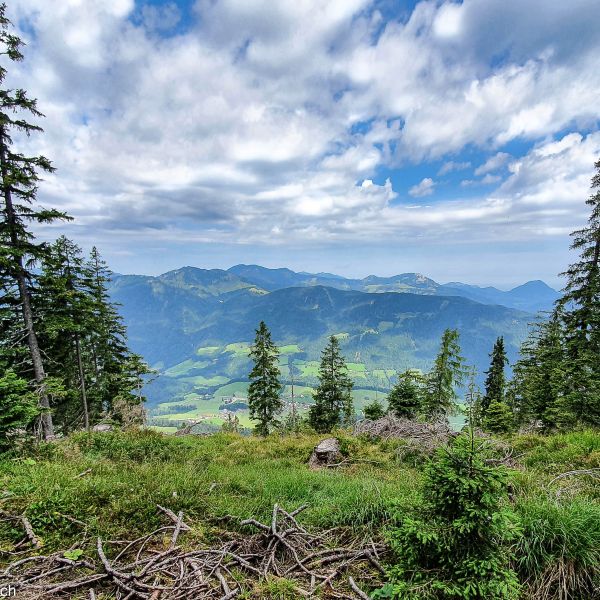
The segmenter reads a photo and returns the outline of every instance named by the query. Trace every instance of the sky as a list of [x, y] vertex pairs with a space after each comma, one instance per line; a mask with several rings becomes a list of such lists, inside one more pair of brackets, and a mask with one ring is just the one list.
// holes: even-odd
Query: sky
[[245, 262], [314, 272], [326, 271], [354, 277], [420, 272], [441, 282], [456, 281], [507, 288], [537, 278], [560, 288], [559, 274], [574, 257], [569, 253], [569, 233], [585, 223], [594, 163], [600, 156], [600, 6], [598, 0], [466, 0], [462, 2], [365, 0], [8, 0], [8, 13], [26, 44], [24, 61], [10, 68], [9, 83], [37, 97], [46, 133], [15, 141], [24, 152], [45, 154], [58, 170], [41, 182], [38, 197], [41, 203], [67, 211], [75, 221], [41, 228], [37, 234], [50, 240], [63, 232], [88, 250], [95, 243], [116, 272], [156, 274], [187, 265], [218, 269]]

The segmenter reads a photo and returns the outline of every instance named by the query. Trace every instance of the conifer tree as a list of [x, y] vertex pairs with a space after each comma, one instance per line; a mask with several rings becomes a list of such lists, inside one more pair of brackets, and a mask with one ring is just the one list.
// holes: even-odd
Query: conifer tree
[[371, 420], [376, 420], [382, 418], [385, 414], [385, 409], [383, 405], [380, 401], [376, 399], [364, 407], [364, 415], [366, 419]]
[[9, 369], [0, 375], [0, 452], [10, 447], [9, 436], [16, 430], [27, 427], [39, 412], [35, 395], [31, 390], [27, 382]]
[[[93, 384], [90, 390], [91, 398], [91, 411], [94, 420], [103, 414], [111, 414], [118, 422], [124, 416], [119, 414], [128, 407], [140, 406], [146, 400], [142, 393], [142, 387], [150, 380], [145, 376], [154, 374], [154, 370], [150, 369], [140, 356], [131, 352], [128, 346], [126, 328], [115, 304], [109, 299], [108, 286], [112, 278], [112, 273], [98, 251], [94, 246], [86, 265], [88, 293], [92, 299], [93, 322], [89, 332], [89, 349], [91, 361], [90, 370], [93, 375]], [[115, 409], [115, 400], [120, 410]]]
[[596, 426], [600, 425], [600, 334], [600, 159], [595, 164], [596, 172], [591, 181], [592, 194], [585, 203], [591, 208], [587, 226], [572, 233], [571, 249], [579, 254], [579, 260], [570, 266], [563, 275], [568, 279], [559, 305], [565, 330], [565, 347], [567, 359], [564, 366], [565, 381], [567, 385], [565, 403], [573, 421]]
[[353, 383], [349, 376], [345, 360], [341, 353], [339, 342], [335, 336], [331, 336], [327, 345], [322, 352], [318, 377], [319, 383], [313, 397], [315, 402], [309, 412], [309, 423], [316, 431], [324, 433], [329, 432], [337, 425], [350, 422], [353, 415], [353, 404], [351, 392], [353, 387]]
[[481, 404], [482, 413], [485, 414], [491, 402], [504, 402], [506, 381], [505, 376], [505, 366], [508, 364], [503, 337], [498, 337], [494, 345], [491, 355], [491, 362], [489, 370], [486, 372], [485, 389], [485, 394], [482, 399]]
[[506, 503], [508, 477], [505, 468], [486, 465], [487, 452], [484, 441], [475, 440], [472, 430], [467, 435], [463, 434], [456, 438], [449, 448], [439, 447], [426, 469], [422, 503], [416, 515], [401, 514], [399, 526], [391, 529], [388, 535], [394, 561], [388, 572], [390, 583], [373, 594], [373, 598], [391, 598], [401, 600], [452, 600], [461, 598], [475, 600], [516, 600], [519, 596], [519, 584], [516, 574], [511, 567], [511, 561], [514, 557], [513, 542], [519, 534], [516, 517]]
[[[0, 192], [2, 204], [0, 214], [0, 270], [4, 279], [9, 279], [12, 285], [8, 297], [17, 298], [20, 312], [19, 317], [25, 333], [30, 366], [35, 383], [41, 409], [40, 417], [42, 433], [47, 440], [54, 436], [54, 429], [47, 390], [45, 386], [46, 374], [35, 326], [35, 317], [31, 304], [31, 299], [34, 276], [31, 266], [44, 255], [46, 245], [35, 241], [29, 227], [31, 223], [48, 223], [67, 216], [57, 211], [38, 208], [35, 203], [39, 172], [50, 172], [54, 169], [48, 159], [43, 156], [26, 156], [14, 148], [13, 136], [15, 132], [29, 134], [42, 131], [39, 126], [26, 119], [43, 117], [34, 100], [29, 98], [23, 89], [8, 89], [5, 85], [7, 69], [0, 65]], [[13, 63], [23, 60], [21, 49], [23, 43], [10, 29], [11, 24], [6, 15], [6, 4], [0, 4], [0, 54]]]
[[388, 396], [388, 409], [395, 417], [412, 419], [416, 417], [421, 410], [423, 399], [423, 389], [424, 381], [422, 376], [419, 372], [409, 369], [398, 375], [398, 381], [391, 390]]
[[459, 334], [457, 330], [447, 329], [443, 332], [440, 348], [432, 369], [428, 374], [424, 399], [424, 410], [426, 415], [431, 418], [436, 418], [447, 415], [456, 409], [457, 392], [456, 387], [462, 384], [465, 376], [464, 363], [459, 343]]
[[279, 354], [277, 348], [271, 339], [271, 335], [265, 323], [261, 321], [257, 330], [254, 343], [250, 350], [250, 356], [255, 364], [249, 376], [251, 381], [248, 391], [248, 398], [250, 417], [258, 422], [255, 427], [256, 434], [267, 436], [272, 427], [277, 424], [276, 417], [283, 409], [283, 401], [281, 397], [282, 387], [279, 379], [280, 375], [278, 364]]
[[562, 421], [566, 418], [567, 407], [565, 396], [565, 363], [564, 334], [559, 313], [555, 311], [548, 320], [535, 323], [527, 339], [522, 346], [520, 358], [515, 365], [513, 379], [510, 385], [511, 402], [517, 422], [522, 424], [540, 422], [546, 429], [555, 427], [558, 419]]
[[51, 362], [48, 366], [48, 371], [62, 380], [67, 391], [60, 405], [55, 408], [56, 419], [61, 423], [63, 431], [76, 427], [81, 417], [84, 426], [88, 431], [90, 427], [90, 409], [88, 399], [89, 377], [89, 357], [87, 353], [87, 337], [94, 327], [93, 300], [87, 289], [87, 275], [81, 249], [65, 236], [61, 236], [49, 249], [42, 263], [42, 273], [39, 277], [39, 292], [34, 302], [40, 319], [40, 341]]
[[496, 433], [506, 433], [512, 430], [514, 421], [513, 418], [513, 414], [509, 406], [503, 401], [492, 400], [483, 415], [482, 422], [482, 426], [485, 431]]

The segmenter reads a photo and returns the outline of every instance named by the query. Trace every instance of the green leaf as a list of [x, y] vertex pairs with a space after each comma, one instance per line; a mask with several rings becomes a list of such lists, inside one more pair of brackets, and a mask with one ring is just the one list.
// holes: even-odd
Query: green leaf
[[83, 554], [83, 550], [79, 549], [74, 549], [72, 550], [68, 550], [63, 553], [64, 557], [70, 560], [77, 561]]

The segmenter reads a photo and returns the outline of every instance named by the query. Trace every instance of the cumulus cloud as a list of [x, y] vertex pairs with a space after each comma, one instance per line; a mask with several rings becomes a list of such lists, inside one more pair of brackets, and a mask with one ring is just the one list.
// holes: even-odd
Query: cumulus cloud
[[[597, 134], [587, 134], [599, 120], [600, 71], [596, 66], [600, 41], [591, 18], [595, 0], [574, 0], [566, 6], [541, 0], [446, 3], [419, 2], [407, 19], [384, 19], [370, 0], [290, 2], [286, 0], [197, 0], [189, 26], [163, 36], [160, 30], [176, 28], [183, 17], [174, 2], [136, 7], [133, 0], [63, 0], [21, 0], [9, 7], [28, 42], [26, 59], [11, 76], [11, 82], [31, 90], [46, 114], [45, 133], [26, 142], [30, 151], [40, 151], [54, 160], [58, 171], [43, 182], [39, 195], [47, 203], [67, 210], [77, 218], [70, 230], [81, 237], [104, 236], [116, 250], [149, 232], [163, 243], [187, 241], [226, 243], [303, 243], [313, 240], [346, 241], [385, 232], [417, 231], [419, 235], [463, 240], [465, 231], [477, 224], [477, 235], [500, 236], [511, 223], [510, 236], [554, 235], [582, 221], [575, 199], [585, 197], [598, 143]], [[403, 169], [421, 161], [446, 159], [438, 176], [470, 168], [470, 161], [455, 158], [468, 146], [490, 156], [474, 171], [482, 185], [499, 185], [499, 170], [508, 168], [508, 178], [487, 195], [410, 207], [398, 200], [390, 180], [382, 181], [378, 170], [395, 169], [401, 182]], [[526, 156], [512, 159], [501, 146], [515, 139], [536, 145]], [[432, 195], [436, 183], [427, 177], [408, 191], [415, 198]]]
[[512, 158], [510, 154], [504, 152], [500, 152], [489, 158], [484, 164], [483, 164], [474, 171], [475, 175], [479, 176], [497, 171], [504, 167], [508, 162]]
[[455, 171], [460, 171], [468, 169], [472, 166], [470, 161], [460, 162], [450, 161], [446, 161], [438, 171], [438, 176], [442, 176]]
[[435, 182], [430, 178], [424, 178], [417, 184], [413, 186], [409, 189], [409, 195], [416, 197], [422, 197], [430, 195], [433, 193], [435, 186]]

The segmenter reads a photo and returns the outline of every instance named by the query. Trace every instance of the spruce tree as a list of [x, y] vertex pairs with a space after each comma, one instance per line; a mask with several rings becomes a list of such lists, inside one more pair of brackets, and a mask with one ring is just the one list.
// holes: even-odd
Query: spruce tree
[[513, 379], [510, 385], [511, 401], [517, 423], [521, 424], [540, 423], [546, 430], [557, 426], [557, 420], [563, 422], [567, 419], [568, 408], [565, 393], [565, 371], [566, 365], [564, 335], [560, 315], [556, 310], [547, 321], [542, 320], [535, 323], [527, 339], [521, 347], [521, 356], [515, 365]]
[[424, 410], [426, 415], [431, 418], [445, 417], [456, 409], [457, 392], [456, 387], [462, 385], [465, 376], [464, 363], [459, 343], [459, 334], [457, 330], [447, 329], [443, 333], [439, 352], [432, 368], [428, 374], [424, 399]]
[[491, 362], [489, 370], [486, 372], [485, 389], [485, 393], [481, 402], [481, 408], [484, 416], [491, 402], [504, 402], [506, 381], [505, 376], [505, 366], [508, 364], [503, 337], [498, 337], [494, 345], [491, 355]]
[[26, 428], [39, 413], [36, 397], [25, 380], [21, 378], [11, 370], [6, 370], [0, 376], [0, 452], [10, 448], [10, 437], [16, 430]]
[[504, 468], [486, 465], [488, 454], [484, 441], [475, 440], [472, 430], [455, 438], [449, 448], [439, 448], [426, 468], [422, 502], [413, 515], [399, 514], [399, 526], [390, 529], [388, 539], [392, 552], [392, 566], [388, 568], [390, 583], [373, 594], [373, 598], [392, 598], [400, 600], [453, 600], [461, 598], [475, 600], [516, 600], [519, 596], [519, 582], [510, 564], [514, 557], [513, 542], [519, 534], [516, 517], [506, 503], [508, 475]]
[[93, 318], [89, 333], [89, 350], [91, 361], [90, 370], [93, 375], [93, 384], [90, 390], [92, 419], [96, 420], [101, 415], [111, 414], [118, 422], [124, 418], [123, 412], [141, 405], [145, 400], [142, 391], [143, 386], [150, 380], [145, 376], [155, 374], [154, 370], [150, 369], [140, 356], [129, 351], [126, 328], [118, 311], [118, 306], [111, 301], [108, 291], [108, 286], [112, 278], [112, 273], [101, 256], [98, 250], [94, 247], [86, 264], [86, 283], [89, 295], [92, 299]]
[[49, 249], [42, 263], [42, 273], [39, 277], [39, 292], [34, 301], [40, 320], [38, 328], [40, 332], [40, 341], [46, 355], [49, 359], [48, 372], [62, 380], [67, 391], [60, 405], [55, 407], [56, 420], [61, 424], [63, 432], [73, 428], [81, 421], [85, 429], [90, 430], [90, 409], [88, 399], [88, 390], [90, 383], [90, 365], [87, 339], [94, 326], [93, 299], [87, 290], [87, 274], [81, 249], [65, 236], [61, 236]]
[[353, 383], [348, 374], [347, 366], [341, 352], [339, 342], [335, 336], [331, 336], [327, 345], [322, 352], [318, 376], [319, 383], [313, 396], [315, 402], [309, 412], [309, 424], [317, 431], [323, 433], [330, 432], [335, 426], [350, 422], [353, 415], [353, 408], [352, 393]]
[[[32, 265], [45, 254], [45, 244], [36, 242], [30, 230], [30, 223], [41, 224], [68, 217], [58, 211], [39, 208], [35, 203], [39, 172], [51, 172], [53, 168], [49, 160], [43, 156], [26, 156], [14, 148], [13, 136], [15, 132], [29, 135], [42, 130], [39, 126], [28, 121], [27, 118], [38, 118], [43, 116], [37, 108], [36, 101], [29, 98], [23, 89], [8, 89], [5, 85], [7, 69], [0, 65], [0, 180], [2, 203], [0, 214], [0, 269], [3, 279], [9, 279], [12, 285], [8, 295], [18, 299], [20, 312], [19, 317], [25, 333], [30, 365], [39, 400], [42, 433], [47, 440], [55, 435], [49, 399], [45, 384], [46, 374], [35, 326], [35, 317], [31, 303], [32, 288], [34, 279]], [[23, 60], [21, 50], [23, 43], [10, 29], [11, 24], [6, 15], [6, 4], [0, 4], [0, 53], [13, 63]]]
[[391, 390], [388, 396], [388, 409], [395, 417], [412, 419], [416, 417], [421, 411], [423, 399], [423, 387], [424, 383], [422, 375], [418, 372], [413, 370], [407, 370], [398, 375], [398, 381]]
[[509, 406], [503, 401], [492, 400], [483, 415], [482, 424], [483, 430], [494, 433], [507, 433], [512, 430], [514, 421], [512, 412]]
[[271, 339], [271, 335], [265, 323], [261, 321], [257, 330], [254, 343], [250, 350], [250, 356], [255, 364], [249, 376], [251, 381], [248, 391], [248, 399], [250, 418], [256, 421], [255, 432], [260, 435], [266, 436], [272, 427], [277, 424], [276, 417], [283, 409], [283, 401], [281, 397], [282, 387], [279, 379], [280, 371], [278, 366], [279, 356], [277, 348]]
[[579, 254], [579, 260], [570, 266], [563, 275], [568, 279], [559, 305], [565, 330], [565, 347], [567, 359], [564, 366], [565, 381], [567, 385], [565, 403], [573, 422], [596, 426], [600, 425], [600, 334], [600, 159], [595, 164], [596, 172], [591, 181], [592, 194], [585, 203], [591, 208], [587, 226], [572, 233], [571, 249]]
[[373, 401], [364, 407], [364, 413], [365, 419], [372, 420], [377, 420], [381, 418], [385, 415], [385, 409], [382, 403], [377, 400], [373, 400]]

